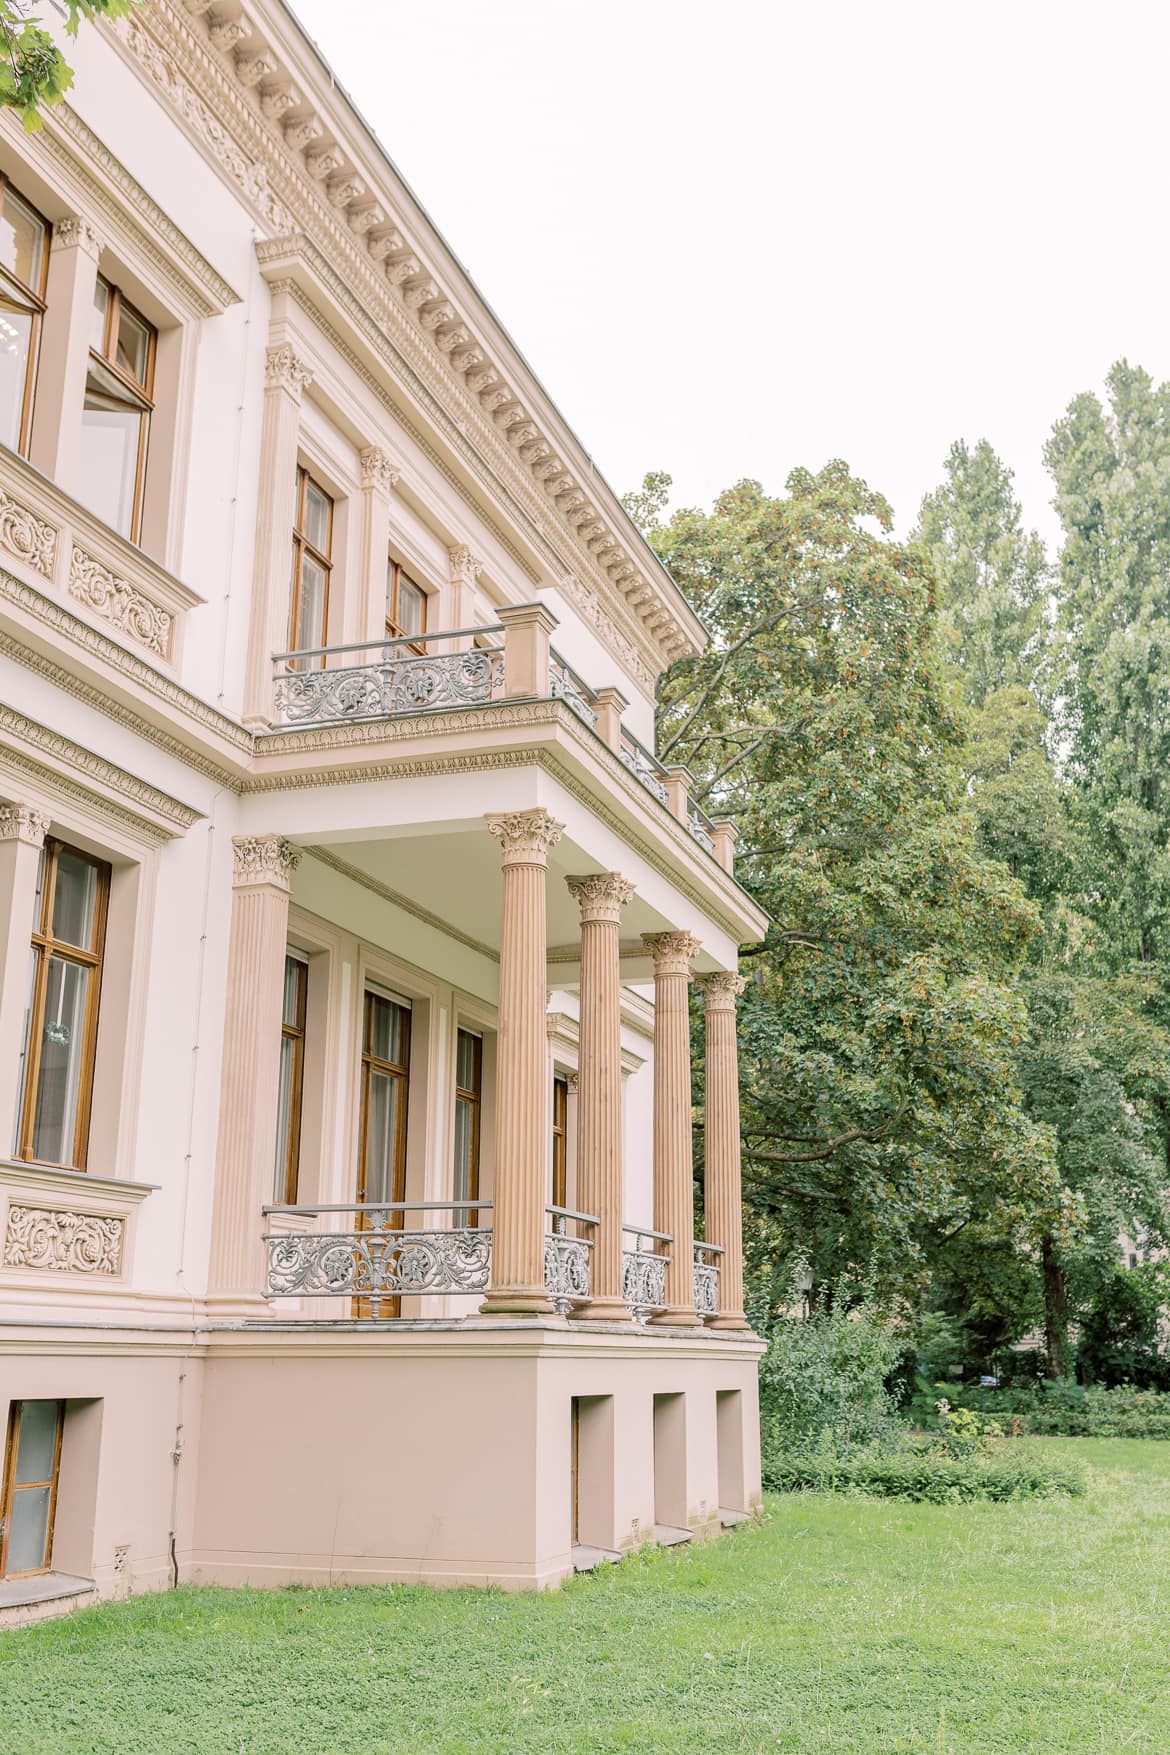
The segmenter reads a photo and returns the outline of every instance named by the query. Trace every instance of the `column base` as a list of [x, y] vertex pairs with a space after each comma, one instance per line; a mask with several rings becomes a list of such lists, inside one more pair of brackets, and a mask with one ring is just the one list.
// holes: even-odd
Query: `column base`
[[684, 1307], [666, 1309], [657, 1313], [650, 1318], [647, 1326], [688, 1327], [701, 1328], [704, 1324], [695, 1310]]
[[258, 1293], [242, 1291], [219, 1290], [206, 1293], [202, 1301], [209, 1319], [213, 1321], [251, 1321], [274, 1318], [277, 1314], [271, 1301]]
[[721, 1313], [709, 1320], [706, 1325], [710, 1329], [722, 1331], [752, 1332], [751, 1324], [743, 1313]]
[[570, 1320], [618, 1322], [628, 1324], [632, 1322], [632, 1316], [628, 1306], [623, 1299], [599, 1299], [590, 1301], [572, 1312]]
[[543, 1291], [502, 1289], [489, 1291], [480, 1307], [479, 1314], [486, 1316], [531, 1316], [536, 1317], [553, 1316], [556, 1312], [553, 1304]]

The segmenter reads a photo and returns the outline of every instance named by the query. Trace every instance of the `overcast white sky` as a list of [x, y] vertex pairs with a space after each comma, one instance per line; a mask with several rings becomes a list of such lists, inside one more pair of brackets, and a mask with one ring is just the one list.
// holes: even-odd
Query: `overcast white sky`
[[1111, 361], [1122, 355], [1170, 378], [1170, 249], [1168, 235], [1170, 8], [1161, 0], [785, 0], [596, 0], [572, 6], [541, 0], [292, 0], [299, 17], [610, 482], [623, 492], [654, 467], [674, 475], [676, 503], [707, 503], [722, 486], [750, 474], [778, 492], [790, 468], [840, 455], [892, 500], [900, 529], [908, 530], [953, 438], [988, 436], [1013, 469], [1027, 518], [1050, 536], [1055, 526], [1040, 452], [1051, 423], [1078, 390], [1099, 387]]

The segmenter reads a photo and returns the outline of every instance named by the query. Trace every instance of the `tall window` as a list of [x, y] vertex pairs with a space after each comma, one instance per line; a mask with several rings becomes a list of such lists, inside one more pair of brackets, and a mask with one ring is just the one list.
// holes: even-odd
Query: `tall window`
[[[474, 1032], [462, 1029], [457, 1031], [455, 1093], [454, 1193], [456, 1200], [475, 1201], [479, 1199], [481, 1098], [482, 1094], [482, 1038]], [[454, 1216], [456, 1225], [475, 1225], [478, 1221], [478, 1213], [459, 1209]]]
[[0, 1576], [8, 1577], [42, 1573], [50, 1569], [65, 1403], [55, 1400], [14, 1401], [10, 1411], [0, 1505]]
[[567, 1207], [567, 1117], [568, 1079], [557, 1075], [553, 1082], [552, 1138], [552, 1205]]
[[85, 853], [55, 841], [47, 841], [41, 855], [32, 942], [29, 996], [22, 1056], [17, 1155], [22, 1159], [84, 1170], [87, 1148], [110, 867]]
[[27, 453], [48, 262], [48, 226], [45, 220], [0, 176], [0, 442], [22, 453]]
[[297, 471], [297, 490], [290, 602], [289, 650], [311, 651], [325, 646], [328, 621], [333, 515], [333, 502], [304, 468]]
[[298, 1192], [308, 972], [307, 961], [297, 953], [288, 951], [285, 958], [279, 1076], [276, 1149], [274, 1173], [274, 1200], [279, 1203], [296, 1204]]
[[140, 536], [154, 374], [156, 332], [111, 283], [99, 276], [96, 283], [79, 461], [79, 497], [111, 526], [135, 542]]
[[422, 637], [426, 631], [427, 594], [410, 578], [401, 565], [392, 559], [387, 560], [386, 633], [389, 638], [407, 638], [418, 642], [418, 650], [422, 650]]
[[411, 1014], [409, 1006], [374, 989], [365, 992], [362, 1061], [358, 1203], [390, 1205], [405, 1195], [405, 1157]]

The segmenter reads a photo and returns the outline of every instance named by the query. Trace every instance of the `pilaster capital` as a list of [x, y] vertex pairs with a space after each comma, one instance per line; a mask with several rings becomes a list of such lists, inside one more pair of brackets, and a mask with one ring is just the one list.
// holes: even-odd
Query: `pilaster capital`
[[544, 808], [486, 816], [484, 820], [489, 832], [500, 841], [503, 867], [526, 864], [545, 866], [548, 850], [558, 842], [564, 829], [564, 824], [556, 822]]
[[54, 222], [50, 242], [50, 250], [81, 248], [96, 261], [99, 257], [102, 245], [97, 231], [87, 219], [77, 215], [67, 215]]
[[299, 402], [305, 389], [312, 381], [313, 372], [289, 343], [267, 347], [265, 369], [265, 389], [283, 389]]
[[642, 941], [654, 960], [656, 977], [664, 975], [681, 975], [689, 979], [690, 975], [689, 960], [697, 955], [701, 947], [700, 941], [688, 932], [679, 930], [660, 933], [642, 935]]
[[301, 852], [290, 842], [277, 834], [233, 838], [233, 886], [239, 888], [264, 884], [289, 890], [293, 874], [300, 862]]
[[17, 840], [37, 849], [42, 846], [50, 824], [50, 818], [37, 808], [20, 803], [0, 805], [0, 841]]
[[619, 924], [622, 907], [631, 900], [635, 892], [635, 886], [616, 872], [606, 872], [566, 879], [568, 889], [579, 905], [582, 925], [595, 922]]
[[368, 447], [359, 452], [360, 476], [362, 489], [379, 489], [389, 494], [401, 477], [401, 472], [384, 451], [377, 447]]
[[474, 586], [483, 571], [483, 562], [465, 545], [457, 545], [448, 549], [449, 575], [450, 583]]
[[735, 972], [720, 971], [700, 977], [697, 983], [703, 994], [706, 1011], [735, 1011], [737, 998], [746, 988], [746, 980]]

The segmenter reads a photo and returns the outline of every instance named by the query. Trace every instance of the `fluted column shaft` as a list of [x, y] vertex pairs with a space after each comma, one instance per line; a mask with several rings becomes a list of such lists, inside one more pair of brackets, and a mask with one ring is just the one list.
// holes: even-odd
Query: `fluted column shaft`
[[709, 1325], [717, 1328], [744, 1329], [749, 1327], [743, 1312], [743, 1271], [740, 1122], [736, 1020], [736, 1001], [745, 984], [737, 974], [720, 972], [702, 979], [705, 1025], [705, 1240], [723, 1250], [719, 1258], [717, 1313]]
[[497, 1049], [497, 1114], [491, 1286], [481, 1310], [486, 1314], [548, 1314], [554, 1309], [544, 1289], [545, 1182], [547, 1163], [548, 1104], [546, 1042], [547, 925], [546, 918], [547, 851], [559, 839], [562, 828], [542, 809], [487, 817], [488, 830], [502, 843], [503, 895]]
[[699, 1322], [694, 1305], [693, 1245], [694, 1223], [692, 1147], [692, 1111], [688, 1001], [689, 961], [699, 948], [698, 941], [685, 931], [643, 936], [655, 962], [654, 1089], [654, 1141], [653, 1152], [655, 1227], [671, 1235], [670, 1258], [665, 1277], [665, 1309], [652, 1320], [674, 1326], [693, 1326]]
[[41, 851], [49, 825], [49, 816], [33, 806], [16, 803], [0, 806], [0, 1158], [16, 1153], [20, 1119], [18, 1109], [22, 1067], [21, 1054], [29, 989], [30, 940], [35, 927], [37, 873]]
[[591, 1297], [578, 1315], [594, 1320], [629, 1321], [630, 1313], [622, 1294], [622, 1111], [620, 937], [621, 908], [633, 895], [633, 886], [615, 872], [567, 880], [580, 908], [580, 999], [577, 1122], [577, 1207], [598, 1217], [591, 1257]]
[[290, 881], [301, 855], [277, 835], [234, 839], [234, 872], [208, 1297], [221, 1305], [252, 1304], [265, 1292], [261, 1207], [271, 1199], [275, 1153], [284, 966], [286, 952]]

